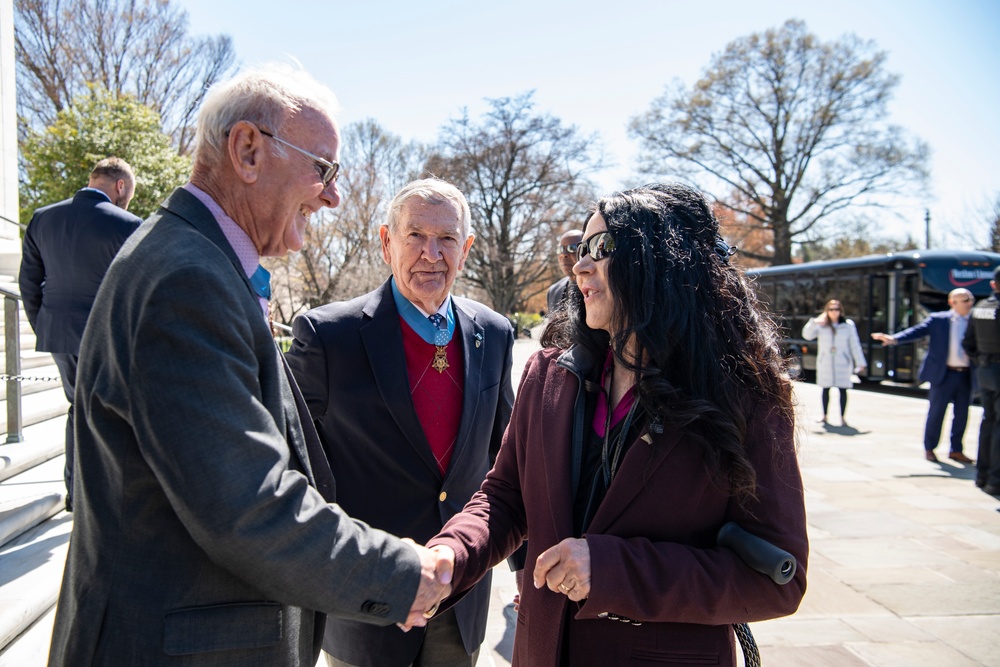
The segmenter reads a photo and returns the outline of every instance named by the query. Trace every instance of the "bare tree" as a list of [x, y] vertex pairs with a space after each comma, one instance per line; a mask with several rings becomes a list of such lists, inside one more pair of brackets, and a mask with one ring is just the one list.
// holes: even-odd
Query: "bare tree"
[[378, 230], [384, 220], [388, 203], [401, 187], [418, 176], [425, 156], [424, 148], [415, 142], [406, 143], [399, 137], [386, 131], [375, 120], [367, 119], [345, 127], [342, 136], [341, 160], [343, 172], [337, 183], [342, 196], [340, 207], [332, 210], [322, 209], [307, 229], [305, 245], [301, 251], [284, 258], [268, 260], [268, 267], [273, 273], [272, 283], [276, 290], [275, 319], [288, 323], [301, 311], [334, 301], [350, 298], [372, 290], [389, 275], [389, 269], [382, 259]]
[[989, 243], [987, 249], [993, 252], [1000, 252], [1000, 193], [994, 200], [991, 208], [987, 211], [986, 220], [988, 225], [989, 233], [988, 239]]
[[716, 197], [719, 203], [752, 220], [773, 235], [773, 264], [790, 263], [793, 245], [814, 226], [849, 207], [884, 205], [884, 195], [901, 194], [926, 183], [927, 145], [907, 137], [901, 128], [887, 123], [887, 104], [899, 78], [885, 71], [886, 54], [851, 34], [833, 42], [821, 42], [801, 21], [791, 20], [780, 27], [733, 41], [715, 57], [690, 90], [675, 82], [644, 114], [632, 119], [629, 133], [641, 141], [642, 172], [648, 175], [679, 174], [694, 183], [699, 177], [712, 183], [697, 183], [708, 192], [738, 192], [738, 198]]
[[986, 199], [974, 206], [970, 207], [972, 210], [961, 216], [962, 223], [959, 228], [950, 230], [950, 235], [960, 243], [968, 247], [981, 249], [993, 252], [1000, 252], [1000, 192], [993, 197]]
[[515, 97], [488, 100], [491, 108], [477, 124], [466, 113], [445, 125], [434, 153], [426, 164], [426, 171], [456, 184], [469, 199], [475, 240], [461, 279], [465, 283], [481, 289], [494, 309], [505, 314], [521, 308], [527, 298], [542, 291], [556, 277], [553, 257], [559, 231], [584, 225], [587, 215], [586, 205], [593, 197], [593, 188], [584, 175], [601, 166], [591, 154], [594, 138], [580, 136], [575, 126], [565, 127], [557, 118], [533, 112], [532, 92]]
[[74, 99], [88, 91], [88, 85], [95, 84], [115, 95], [128, 94], [160, 114], [164, 128], [183, 155], [189, 151], [193, 138], [193, 119], [208, 87], [233, 70], [235, 56], [229, 36], [195, 37], [188, 35], [187, 12], [168, 0], [15, 0], [15, 39], [18, 114], [21, 122], [36, 127], [51, 125], [57, 113], [71, 105]]

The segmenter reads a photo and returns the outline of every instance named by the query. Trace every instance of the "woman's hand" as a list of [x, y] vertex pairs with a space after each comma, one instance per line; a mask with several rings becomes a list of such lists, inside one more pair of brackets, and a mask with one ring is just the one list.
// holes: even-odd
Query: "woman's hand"
[[544, 552], [537, 559], [533, 575], [533, 582], [536, 588], [546, 586], [554, 592], [562, 593], [575, 602], [588, 598], [591, 585], [590, 553], [586, 539], [568, 538]]

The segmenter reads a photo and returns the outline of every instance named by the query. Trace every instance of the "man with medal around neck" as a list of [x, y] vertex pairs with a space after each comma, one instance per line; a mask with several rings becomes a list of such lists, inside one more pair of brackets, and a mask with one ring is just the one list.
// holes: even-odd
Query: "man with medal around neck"
[[[383, 257], [393, 275], [373, 292], [346, 302], [332, 303], [309, 311], [294, 321], [294, 343], [286, 356], [311, 412], [336, 475], [338, 503], [355, 519], [422, 543], [437, 533], [452, 515], [460, 511], [480, 485], [496, 457], [510, 415], [513, 397], [511, 378], [513, 331], [508, 319], [479, 303], [449, 293], [474, 241], [468, 203], [457, 187], [436, 178], [412, 181], [393, 198], [380, 234]], [[324, 644], [330, 666], [445, 667], [474, 665], [484, 638], [491, 582], [488, 576], [452, 608], [438, 613], [426, 626], [405, 633], [396, 627], [377, 627], [347, 620], [329, 619]]]

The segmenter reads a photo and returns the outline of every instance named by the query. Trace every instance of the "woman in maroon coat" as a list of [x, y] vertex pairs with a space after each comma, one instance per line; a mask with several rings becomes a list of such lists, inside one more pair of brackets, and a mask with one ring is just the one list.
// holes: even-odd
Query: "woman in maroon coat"
[[[587, 226], [564, 319], [551, 325], [540, 350], [526, 365], [501, 453], [480, 490], [428, 545], [443, 545], [456, 551], [454, 590], [462, 593], [527, 538], [526, 572], [534, 576], [521, 595], [513, 658], [514, 665], [736, 665], [733, 625], [793, 614], [804, 593], [808, 549], [801, 480], [794, 447], [791, 385], [783, 370], [776, 326], [764, 315], [741, 272], [729, 264], [730, 249], [719, 235], [718, 223], [701, 194], [681, 185], [654, 185], [622, 192], [600, 200]], [[731, 550], [715, 546], [716, 531], [729, 520], [793, 554], [799, 563], [795, 578], [783, 587], [750, 568]]]

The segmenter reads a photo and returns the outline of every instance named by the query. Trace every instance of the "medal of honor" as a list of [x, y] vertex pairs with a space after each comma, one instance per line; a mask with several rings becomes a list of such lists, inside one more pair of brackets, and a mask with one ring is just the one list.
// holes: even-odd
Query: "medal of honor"
[[446, 356], [446, 346], [442, 345], [435, 345], [435, 354], [431, 366], [435, 370], [442, 374], [449, 366]]

